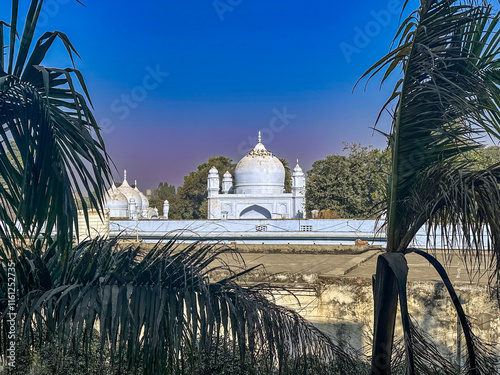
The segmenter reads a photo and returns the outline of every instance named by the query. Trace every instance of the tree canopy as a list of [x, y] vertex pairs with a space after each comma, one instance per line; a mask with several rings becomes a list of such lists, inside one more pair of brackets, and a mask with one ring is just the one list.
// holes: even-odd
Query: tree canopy
[[344, 151], [347, 155], [329, 155], [324, 159], [313, 162], [312, 168], [308, 173], [308, 179], [306, 185], [306, 210], [309, 212], [313, 210], [330, 210], [336, 212], [336, 216], [343, 218], [371, 218], [377, 215], [377, 206], [384, 200], [390, 161], [388, 150], [383, 151], [370, 146], [366, 147], [356, 143], [348, 144], [344, 142]]
[[482, 147], [471, 151], [467, 153], [464, 157], [471, 169], [479, 170], [487, 168], [495, 164], [500, 163], [500, 146], [490, 146], [488, 147]]
[[178, 198], [181, 203], [180, 207], [180, 217], [184, 219], [207, 219], [207, 180], [209, 170], [214, 167], [218, 169], [220, 181], [220, 188], [222, 185], [222, 179], [225, 172], [229, 171], [233, 176], [235, 165], [231, 159], [223, 156], [210, 157], [207, 162], [200, 164], [195, 171], [184, 177], [184, 183], [178, 189], [177, 194]]
[[[314, 162], [311, 170], [307, 172], [308, 176], [306, 187], [306, 209], [309, 213], [314, 210], [322, 211], [339, 218], [376, 218], [381, 203], [386, 199], [387, 180], [389, 175], [390, 161], [390, 150], [382, 150], [369, 146], [365, 146], [358, 143], [344, 143], [343, 154], [333, 154]], [[227, 171], [234, 175], [235, 164], [229, 158], [222, 156], [208, 158], [207, 162], [200, 164], [195, 171], [184, 177], [184, 184], [177, 188], [163, 181], [153, 191], [150, 201], [150, 206], [157, 208], [162, 216], [164, 200], [168, 200], [170, 205], [169, 218], [174, 220], [187, 219], [205, 219], [207, 196], [206, 183], [209, 169], [214, 166], [218, 169], [221, 183], [223, 174]], [[473, 168], [478, 169], [485, 168], [489, 165], [500, 162], [500, 146], [490, 146], [469, 151], [463, 155]], [[289, 163], [285, 158], [279, 158], [285, 168], [285, 191], [290, 194], [292, 186], [292, 176]]]
[[285, 169], [285, 179], [284, 184], [285, 192], [287, 193], [291, 193], [292, 191], [292, 175], [290, 167], [290, 163], [285, 159], [283, 158], [279, 158]]
[[179, 198], [177, 194], [177, 190], [174, 185], [170, 185], [166, 182], [160, 182], [157, 188], [153, 190], [152, 194], [149, 200], [150, 207], [154, 207], [157, 208], [160, 216], [163, 216], [163, 209], [164, 201], [168, 199], [169, 205], [169, 219], [177, 220], [182, 219], [181, 215], [181, 210]]

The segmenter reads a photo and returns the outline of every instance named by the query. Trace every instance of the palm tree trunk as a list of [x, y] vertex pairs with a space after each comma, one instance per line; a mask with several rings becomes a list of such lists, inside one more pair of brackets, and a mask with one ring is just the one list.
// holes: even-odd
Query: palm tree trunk
[[394, 335], [394, 331], [398, 301], [398, 296], [397, 279], [387, 263], [378, 258], [376, 273], [373, 280], [374, 308], [374, 333], [372, 353], [371, 375], [391, 375], [391, 358]]

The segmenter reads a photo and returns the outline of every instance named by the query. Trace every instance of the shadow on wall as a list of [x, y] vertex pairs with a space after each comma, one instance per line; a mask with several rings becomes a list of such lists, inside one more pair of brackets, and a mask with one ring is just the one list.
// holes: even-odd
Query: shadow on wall
[[353, 348], [357, 350], [362, 351], [365, 346], [363, 334], [364, 330], [364, 324], [360, 323], [344, 322], [338, 322], [334, 323], [314, 323], [315, 326], [323, 332], [327, 333], [331, 337], [341, 346], [344, 344], [347, 344]]

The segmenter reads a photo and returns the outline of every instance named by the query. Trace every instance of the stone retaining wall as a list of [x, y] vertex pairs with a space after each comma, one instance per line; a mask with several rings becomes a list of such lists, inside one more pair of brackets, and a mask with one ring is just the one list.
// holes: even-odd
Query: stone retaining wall
[[[323, 282], [319, 281], [313, 286], [294, 287], [293, 292], [295, 296], [282, 292], [275, 294], [276, 302], [281, 305], [290, 307], [297, 310], [307, 319], [331, 335], [338, 341], [348, 340], [356, 349], [367, 350], [372, 335], [373, 319], [373, 302], [371, 281], [367, 279], [355, 279], [343, 278], [336, 281]], [[408, 299], [409, 311], [419, 326], [433, 338], [443, 354], [455, 361], [457, 348], [457, 319], [453, 304], [443, 283], [417, 282], [409, 282], [408, 287]], [[494, 343], [500, 342], [500, 318], [498, 306], [490, 297], [487, 286], [462, 284], [454, 287], [463, 303], [464, 310], [471, 320], [473, 331], [481, 339]], [[396, 335], [402, 336], [401, 321], [397, 320]], [[496, 343], [495, 348], [500, 353], [500, 345]]]

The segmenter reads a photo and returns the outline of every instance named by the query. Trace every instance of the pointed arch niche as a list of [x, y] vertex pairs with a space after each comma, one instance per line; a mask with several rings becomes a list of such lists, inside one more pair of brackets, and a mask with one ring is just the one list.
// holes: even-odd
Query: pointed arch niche
[[240, 219], [270, 219], [271, 217], [271, 213], [265, 208], [261, 206], [256, 205], [252, 205], [242, 210], [239, 216]]

